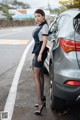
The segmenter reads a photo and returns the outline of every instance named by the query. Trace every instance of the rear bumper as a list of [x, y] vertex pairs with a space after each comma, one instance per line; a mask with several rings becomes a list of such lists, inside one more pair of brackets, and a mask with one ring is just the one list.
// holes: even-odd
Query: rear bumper
[[56, 82], [54, 82], [54, 96], [58, 97], [65, 100], [67, 102], [65, 103], [70, 103], [76, 101], [78, 97], [80, 94], [80, 87], [74, 87], [63, 84], [60, 84]]
[[66, 81], [71, 80], [78, 81], [76, 80], [80, 81], [80, 70], [78, 69], [71, 69], [67, 67], [63, 68], [63, 66], [59, 67], [58, 66], [54, 72], [53, 78], [54, 80], [54, 92], [55, 96], [56, 96], [65, 100], [68, 102], [70, 102], [75, 101], [80, 94], [80, 86], [72, 86], [64, 84]]

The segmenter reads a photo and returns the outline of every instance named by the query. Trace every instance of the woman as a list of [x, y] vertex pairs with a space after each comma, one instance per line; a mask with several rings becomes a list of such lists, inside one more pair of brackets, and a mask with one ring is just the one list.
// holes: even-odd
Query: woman
[[32, 53], [34, 54], [33, 63], [33, 68], [34, 78], [36, 90], [38, 99], [38, 104], [35, 106], [38, 107], [38, 110], [34, 112], [36, 115], [40, 115], [44, 106], [45, 106], [45, 103], [46, 99], [44, 95], [44, 83], [43, 68], [44, 62], [47, 56], [47, 52], [48, 48], [46, 47], [48, 36], [48, 25], [45, 19], [45, 14], [43, 10], [41, 9], [37, 9], [34, 14], [35, 18], [35, 22], [36, 21], [38, 25], [37, 27], [33, 32], [33, 36], [35, 43]]

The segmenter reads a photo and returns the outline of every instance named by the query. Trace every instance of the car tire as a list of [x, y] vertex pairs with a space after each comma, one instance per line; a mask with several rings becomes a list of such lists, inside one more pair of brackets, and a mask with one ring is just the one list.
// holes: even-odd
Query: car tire
[[50, 67], [49, 71], [50, 70], [49, 76], [50, 74], [50, 106], [52, 110], [55, 110], [60, 111], [64, 110], [65, 106], [65, 102], [64, 99], [59, 98], [55, 96], [54, 95], [54, 80], [53, 76], [55, 76], [51, 74], [55, 74], [53, 72], [53, 68], [51, 67], [53, 67], [51, 63]]
[[[65, 101], [62, 99], [55, 96], [54, 96], [54, 93], [52, 91], [51, 100], [50, 100], [50, 105], [52, 110], [56, 110], [56, 111], [63, 111], [65, 109]], [[52, 90], [53, 91], [53, 90]]]

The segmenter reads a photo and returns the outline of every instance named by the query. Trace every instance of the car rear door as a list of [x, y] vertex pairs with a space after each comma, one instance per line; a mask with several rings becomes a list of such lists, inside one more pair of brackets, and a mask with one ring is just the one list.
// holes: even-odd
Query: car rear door
[[[64, 14], [63, 16], [59, 16], [53, 23], [52, 22], [49, 28], [49, 34], [48, 39], [47, 46], [49, 49], [48, 55], [46, 61], [47, 59], [47, 65], [49, 65], [50, 57], [51, 56], [53, 56], [51, 54], [53, 53], [51, 51], [55, 49], [59, 46], [59, 42], [57, 37], [59, 32], [59, 31], [63, 25], [65, 17]], [[58, 24], [59, 23], [61, 24]]]

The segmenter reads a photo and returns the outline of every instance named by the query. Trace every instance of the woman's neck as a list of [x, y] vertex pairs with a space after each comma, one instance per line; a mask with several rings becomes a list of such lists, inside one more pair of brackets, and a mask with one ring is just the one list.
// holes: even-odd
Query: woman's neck
[[42, 21], [39, 25], [38, 23], [39, 26], [43, 24], [46, 20]]

